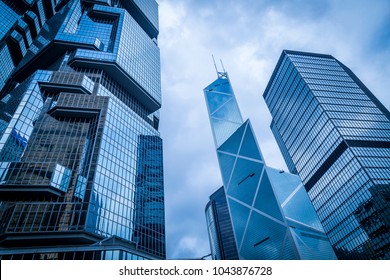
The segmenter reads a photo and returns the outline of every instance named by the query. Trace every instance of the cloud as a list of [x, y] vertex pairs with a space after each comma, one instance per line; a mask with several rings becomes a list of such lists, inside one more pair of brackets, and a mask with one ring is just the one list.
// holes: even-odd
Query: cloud
[[204, 242], [199, 240], [198, 238], [191, 236], [186, 236], [182, 238], [178, 241], [178, 242], [174, 252], [173, 253], [174, 255], [183, 256], [193, 256], [188, 259], [199, 259], [208, 254], [207, 252], [205, 255], [205, 250], [209, 250], [205, 246]]

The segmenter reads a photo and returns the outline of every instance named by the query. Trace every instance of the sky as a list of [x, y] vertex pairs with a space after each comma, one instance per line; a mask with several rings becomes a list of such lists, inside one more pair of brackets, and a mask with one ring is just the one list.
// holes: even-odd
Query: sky
[[390, 0], [242, 0], [158, 0], [160, 32], [158, 41], [161, 53], [161, 74], [163, 102], [160, 117], [160, 129], [164, 144], [164, 164], [167, 259], [186, 259], [199, 258], [210, 253], [204, 210], [211, 194], [221, 186], [222, 182], [203, 93], [203, 89], [217, 78], [212, 58], [213, 54], [221, 71], [220, 59], [228, 73], [239, 106], [244, 119], [250, 118], [267, 166], [287, 170], [286, 166], [270, 129], [271, 116], [262, 96], [283, 49], [329, 54], [334, 56], [353, 71], [359, 78], [389, 110], [390, 106]]

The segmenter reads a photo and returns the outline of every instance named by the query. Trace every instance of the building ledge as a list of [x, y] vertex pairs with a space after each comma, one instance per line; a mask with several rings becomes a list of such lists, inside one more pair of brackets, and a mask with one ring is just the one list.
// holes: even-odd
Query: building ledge
[[78, 231], [71, 231], [43, 232], [13, 232], [11, 233], [7, 232], [0, 235], [0, 245], [5, 249], [8, 247], [13, 247], [13, 249], [20, 248], [24, 248], [40, 246], [50, 246], [59, 245], [63, 246], [70, 245], [85, 244], [89, 245], [100, 241], [102, 239], [97, 236], [93, 234], [80, 230]]
[[151, 112], [153, 112], [160, 109], [161, 105], [130, 76], [119, 65], [113, 61], [102, 60], [96, 61], [96, 59], [78, 56], [77, 52], [70, 60], [68, 64], [74, 67], [90, 67], [96, 69], [101, 69], [107, 73], [111, 77], [128, 91], [136, 99], [142, 104]]
[[5, 201], [13, 201], [30, 199], [46, 199], [55, 198], [64, 194], [65, 192], [57, 188], [50, 185], [20, 185], [8, 184], [0, 185], [0, 200]]

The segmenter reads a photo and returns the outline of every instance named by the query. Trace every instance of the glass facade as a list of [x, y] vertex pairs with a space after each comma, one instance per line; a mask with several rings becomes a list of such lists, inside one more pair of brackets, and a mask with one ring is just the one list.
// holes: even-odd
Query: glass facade
[[8, 89], [5, 89], [6, 84], [12, 72], [26, 53], [31, 44], [33, 39], [35, 38], [46, 21], [53, 15], [54, 7], [52, 1], [46, 1], [45, 5], [43, 4], [44, 0], [30, 1], [22, 1], [0, 0], [0, 11], [1, 15], [0, 28], [0, 92], [3, 93]]
[[[69, 0], [56, 4], [55, 9], [45, 1], [33, 1], [49, 19], [31, 15], [37, 28], [33, 31], [28, 25], [31, 34], [35, 34], [22, 58], [6, 81], [0, 101], [0, 255], [2, 259], [165, 259], [165, 229], [162, 143], [158, 129], [161, 101], [159, 48], [157, 44], [158, 26], [158, 5], [154, 0], [134, 1], [89, 1]], [[5, 1], [9, 9], [17, 9]]]
[[206, 207], [205, 212], [210, 244], [211, 251], [211, 255], [213, 260], [234, 260], [238, 259], [238, 254], [228, 207], [224, 187], [221, 187], [215, 192], [210, 196], [210, 200]]
[[330, 241], [339, 259], [390, 259], [390, 218], [389, 214], [390, 204], [389, 190], [390, 178], [390, 113], [348, 68], [332, 56], [284, 50], [264, 93], [264, 98], [273, 118], [271, 127], [291, 171], [299, 174]]
[[[205, 96], [216, 147], [228, 209], [239, 259], [335, 259], [335, 255], [325, 234], [299, 178], [295, 175], [288, 173], [276, 171], [266, 166], [256, 140], [249, 120], [243, 122], [227, 73], [218, 72], [218, 79], [204, 89]], [[222, 231], [221, 225], [216, 221], [217, 215], [213, 214], [209, 205], [206, 211], [211, 247], [218, 248], [215, 244], [222, 244], [228, 237], [217, 233]], [[222, 256], [220, 250], [214, 249], [216, 257]]]

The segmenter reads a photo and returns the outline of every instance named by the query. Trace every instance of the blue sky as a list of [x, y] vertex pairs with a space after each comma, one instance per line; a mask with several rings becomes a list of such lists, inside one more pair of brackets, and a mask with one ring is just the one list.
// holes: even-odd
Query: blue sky
[[389, 88], [390, 84], [390, 0], [320, 0], [316, 1], [302, 0], [244, 0], [240, 1], [212, 0], [158, 0], [160, 21], [159, 45], [161, 50], [161, 69], [163, 105], [161, 112], [160, 129], [164, 144], [164, 159], [166, 214], [167, 257], [171, 259], [200, 257], [209, 253], [209, 246], [204, 211], [209, 195], [222, 185], [203, 93], [203, 89], [217, 77], [212, 60], [211, 53], [217, 60], [222, 59], [229, 76], [244, 119], [250, 118], [267, 165], [287, 170], [269, 127], [271, 117], [262, 97], [264, 90], [281, 53], [285, 49], [331, 54], [351, 69], [386, 107], [390, 108]]

